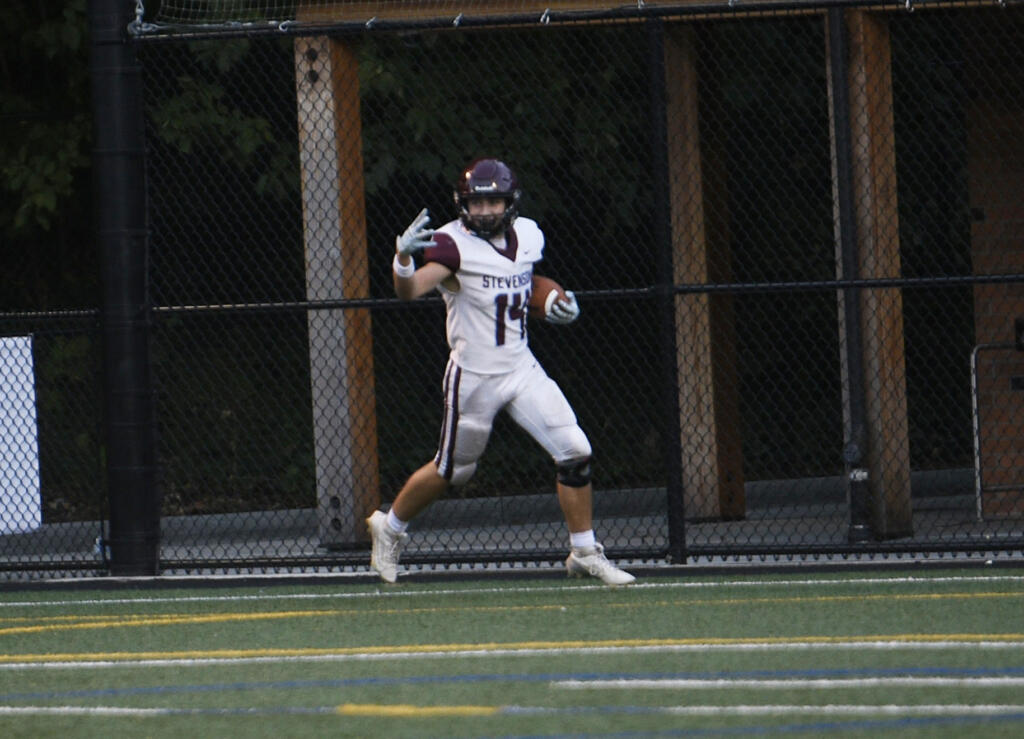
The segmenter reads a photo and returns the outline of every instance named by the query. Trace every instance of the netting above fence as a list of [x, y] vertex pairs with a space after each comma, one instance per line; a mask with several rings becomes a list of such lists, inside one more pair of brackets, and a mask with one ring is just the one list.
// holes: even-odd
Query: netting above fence
[[[131, 24], [132, 34], [224, 32], [229, 29], [249, 33], [260, 30], [288, 31], [304, 27], [337, 27], [377, 28], [466, 26], [520, 23], [549, 25], [553, 23], [611, 19], [637, 19], [686, 15], [736, 15], [752, 13], [815, 10], [833, 6], [868, 6], [880, 9], [902, 9], [910, 13], [917, 8], [950, 6], [949, 0], [893, 0], [886, 2], [871, 0], [652, 0], [636, 0], [632, 2], [603, 2], [595, 0], [377, 0], [137, 0], [137, 20]], [[1020, 0], [980, 0], [957, 3], [957, 5], [1013, 5]]]
[[[632, 3], [604, 2], [597, 0], [455, 0], [379, 0], [375, 1], [327, 0], [211, 0], [207, 1], [167, 0], [159, 1], [140, 2], [146, 20], [155, 23], [189, 24], [238, 23], [268, 21], [318, 21], [367, 22], [399, 19], [412, 20], [448, 20], [458, 23], [476, 18], [489, 18], [517, 16], [532, 17], [545, 22], [569, 15], [576, 16], [600, 13], [648, 12], [697, 5], [736, 5], [735, 0], [720, 0], [716, 2], [684, 2], [665, 0], [638, 0]], [[808, 0], [789, 0], [788, 5], [800, 4], [813, 5]]]
[[[140, 34], [166, 26], [189, 27], [247, 25], [253, 27], [291, 27], [296, 25], [355, 24], [368, 27], [394, 21], [460, 25], [487, 19], [493, 20], [518, 17], [543, 23], [548, 23], [559, 18], [588, 16], [611, 13], [640, 12], [648, 5], [643, 2], [624, 6], [619, 3], [604, 3], [593, 0], [581, 2], [558, 3], [517, 0], [496, 3], [483, 0], [439, 0], [427, 2], [412, 0], [389, 0], [373, 2], [332, 2], [328, 0], [312, 0], [305, 2], [283, 2], [271, 0], [225, 0], [221, 2], [183, 2], [179, 0], [166, 0], [159, 3], [140, 3], [140, 18], [132, 28]], [[655, 2], [648, 4], [652, 7], [672, 7], [679, 3]]]

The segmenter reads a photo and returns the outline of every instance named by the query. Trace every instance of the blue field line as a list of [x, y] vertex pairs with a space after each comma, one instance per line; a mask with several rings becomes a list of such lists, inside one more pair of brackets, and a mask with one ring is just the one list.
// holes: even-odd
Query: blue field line
[[838, 721], [714, 728], [677, 729], [637, 732], [507, 735], [482, 737], [478, 739], [637, 739], [665, 737], [748, 736], [752, 735], [805, 734], [823, 735], [846, 731], [899, 730], [932, 726], [969, 725], [1020, 722], [1024, 721], [1024, 713], [987, 716], [912, 717], [894, 719], [882, 719]]
[[937, 667], [754, 670], [701, 672], [603, 672], [435, 675], [291, 680], [154, 686], [0, 694], [0, 703], [34, 700], [43, 700], [225, 692], [238, 692], [269, 689], [288, 690], [322, 688], [387, 687], [424, 684], [435, 685], [469, 683], [525, 683], [598, 680], [705, 680], [805, 678], [811, 679], [834, 678], [909, 676], [950, 677], [1007, 677], [1024, 675], [1024, 666], [1011, 666], [1000, 668], [959, 668]]

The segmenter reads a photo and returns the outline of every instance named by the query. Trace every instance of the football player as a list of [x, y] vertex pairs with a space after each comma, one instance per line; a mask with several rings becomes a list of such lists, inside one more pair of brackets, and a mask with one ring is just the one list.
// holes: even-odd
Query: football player
[[[465, 484], [472, 476], [487, 443], [496, 414], [503, 409], [542, 446], [555, 462], [557, 496], [568, 526], [571, 550], [565, 562], [569, 575], [591, 575], [612, 586], [632, 583], [636, 578], [608, 561], [592, 527], [591, 446], [562, 390], [545, 372], [528, 347], [526, 324], [534, 264], [541, 260], [546, 239], [535, 221], [518, 215], [521, 192], [515, 174], [503, 161], [487, 157], [470, 163], [459, 177], [454, 194], [459, 217], [434, 230], [428, 227], [430, 218], [425, 208], [397, 239], [392, 275], [397, 296], [410, 301], [438, 289], [447, 307], [446, 326], [450, 355], [443, 383], [445, 406], [437, 455], [413, 473], [398, 494], [387, 514], [378, 510], [367, 520], [372, 539], [371, 566], [385, 582], [394, 582], [409, 522], [451, 486]], [[573, 292], [565, 291], [565, 297], [549, 302], [544, 318], [550, 322], [565, 325], [577, 319], [580, 309]], [[417, 269], [410, 256], [422, 250], [423, 265]]]

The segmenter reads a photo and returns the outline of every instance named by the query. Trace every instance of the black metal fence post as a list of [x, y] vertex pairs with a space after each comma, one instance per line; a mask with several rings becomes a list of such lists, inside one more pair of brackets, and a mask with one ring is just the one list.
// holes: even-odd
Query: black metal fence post
[[91, 0], [89, 10], [92, 92], [95, 133], [93, 154], [98, 247], [101, 253], [106, 465], [110, 512], [111, 575], [138, 575], [157, 574], [160, 504], [155, 471], [155, 429], [149, 353], [149, 302], [147, 272], [147, 227], [141, 70], [124, 32], [132, 18], [132, 4], [126, 0]]
[[[843, 320], [842, 359], [846, 369], [846, 422], [843, 457], [850, 515], [848, 537], [852, 543], [871, 539], [869, 504], [870, 491], [865, 466], [867, 438], [865, 381], [859, 288], [847, 287], [842, 290], [842, 316]], [[859, 276], [858, 252], [853, 189], [852, 137], [849, 91], [849, 70], [847, 28], [843, 7], [833, 7], [828, 10], [829, 63], [832, 82], [832, 109], [836, 166], [839, 230], [839, 246], [842, 280], [856, 280]]]

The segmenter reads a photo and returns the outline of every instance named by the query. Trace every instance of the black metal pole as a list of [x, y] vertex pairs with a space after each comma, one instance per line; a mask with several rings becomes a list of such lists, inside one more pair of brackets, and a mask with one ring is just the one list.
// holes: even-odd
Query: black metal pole
[[[844, 343], [842, 360], [846, 366], [847, 394], [846, 425], [843, 455], [850, 517], [848, 535], [851, 543], [872, 539], [870, 520], [870, 490], [865, 461], [867, 452], [866, 397], [860, 298], [858, 288], [848, 287], [842, 290]], [[843, 280], [858, 280], [859, 270], [853, 180], [851, 112], [849, 93], [849, 65], [846, 21], [843, 8], [833, 6], [828, 12], [829, 61], [832, 83], [832, 107], [835, 145], [841, 269]]]
[[671, 208], [669, 198], [668, 149], [664, 32], [664, 20], [654, 19], [646, 22], [649, 72], [651, 175], [654, 203], [654, 244], [659, 253], [661, 279], [658, 286], [658, 309], [660, 313], [660, 329], [664, 406], [664, 433], [669, 555], [674, 562], [686, 562], [685, 522], [681, 460], [681, 429], [679, 407], [679, 386], [677, 356], [673, 257], [673, 247], [670, 228]]
[[107, 481], [110, 510], [110, 570], [112, 575], [156, 575], [158, 563], [160, 495], [156, 483], [155, 426], [149, 352], [150, 312], [147, 276], [148, 233], [147, 228], [141, 68], [125, 35], [128, 24], [134, 17], [134, 3], [129, 0], [89, 0], [93, 113], [95, 128], [93, 159], [98, 244], [103, 294], [101, 313], [104, 372], [104, 415]]

